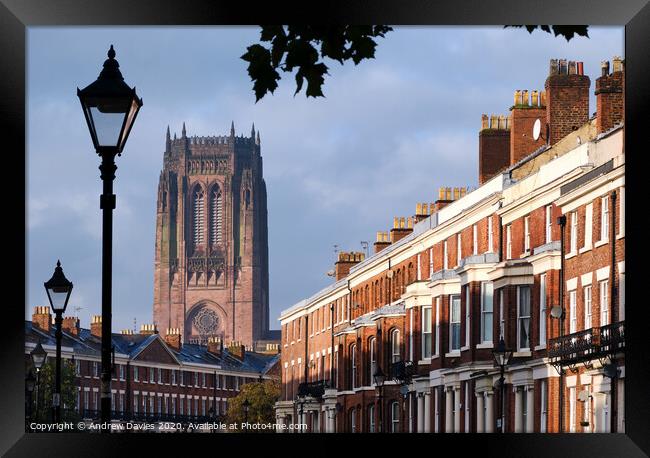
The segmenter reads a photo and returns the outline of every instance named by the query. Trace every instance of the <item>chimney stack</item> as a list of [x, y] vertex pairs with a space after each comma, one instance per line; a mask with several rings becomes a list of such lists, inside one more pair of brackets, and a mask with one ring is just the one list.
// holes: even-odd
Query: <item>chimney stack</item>
[[62, 323], [62, 330], [71, 335], [75, 337], [79, 335], [80, 321], [78, 317], [64, 317]]
[[49, 333], [52, 326], [52, 317], [50, 311], [50, 307], [46, 306], [37, 306], [34, 308], [34, 312], [32, 316], [32, 325], [45, 332], [45, 333]]
[[207, 346], [207, 351], [215, 355], [220, 357], [222, 354], [223, 349], [223, 345], [222, 341], [220, 337], [214, 337], [210, 336], [212, 337], [208, 337]]
[[376, 237], [376, 241], [374, 244], [374, 252], [375, 254], [379, 252], [391, 244], [388, 232], [378, 231]]
[[364, 260], [365, 256], [364, 252], [339, 252], [337, 261], [335, 263], [335, 277], [337, 281], [347, 276], [352, 266]]
[[416, 213], [414, 217], [415, 223], [418, 223], [423, 220], [429, 217], [430, 213], [429, 212], [429, 207], [427, 203], [417, 203], [416, 206]]
[[176, 351], [180, 351], [182, 343], [182, 334], [179, 328], [168, 328], [165, 335], [164, 339], [168, 346], [176, 350]]
[[102, 316], [100, 315], [93, 315], [91, 318], [91, 333], [94, 337], [101, 338], [102, 334]]
[[597, 109], [597, 114], [596, 125], [598, 134], [605, 132], [623, 121], [624, 117], [624, 74], [623, 63], [620, 57], [617, 56], [613, 58], [612, 66], [613, 72], [609, 73], [610, 66], [608, 61], [601, 62], [601, 69], [602, 75], [595, 81], [595, 90]]
[[546, 112], [546, 118], [549, 134], [548, 144], [552, 145], [589, 121], [589, 93], [590, 81], [589, 77], [583, 74], [584, 70], [582, 62], [567, 61], [566, 59], [551, 59], [549, 75], [545, 83], [547, 107]]
[[412, 232], [413, 228], [413, 223], [412, 218], [394, 217], [393, 227], [390, 231], [390, 242], [395, 243], [403, 238]]
[[[546, 107], [544, 106], [545, 98], [544, 92], [540, 93], [536, 90], [532, 90], [530, 99], [528, 90], [517, 90], [515, 93], [515, 103], [511, 109], [510, 119], [511, 119], [509, 142], [509, 152], [508, 165], [513, 165], [522, 158], [533, 152], [545, 144]], [[536, 141], [533, 136], [533, 127], [538, 118], [541, 126], [540, 135]]]
[[238, 341], [234, 341], [229, 344], [228, 349], [229, 354], [234, 357], [243, 362], [245, 355], [246, 350], [245, 346], [240, 342]]
[[155, 324], [142, 324], [140, 328], [140, 334], [145, 335], [151, 335], [157, 333], [158, 333], [157, 329]]

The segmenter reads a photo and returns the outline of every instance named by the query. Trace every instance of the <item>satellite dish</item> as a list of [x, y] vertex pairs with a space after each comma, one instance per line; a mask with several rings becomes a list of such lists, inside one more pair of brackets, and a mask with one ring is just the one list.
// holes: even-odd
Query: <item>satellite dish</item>
[[533, 128], [533, 138], [536, 142], [539, 139], [541, 131], [541, 123], [540, 119], [536, 119]]
[[560, 318], [562, 315], [563, 311], [561, 307], [559, 306], [553, 306], [550, 313], [552, 318]]
[[579, 392], [577, 396], [578, 401], [582, 402], [586, 402], [589, 398], [590, 397], [589, 392], [588, 390], [583, 390]]

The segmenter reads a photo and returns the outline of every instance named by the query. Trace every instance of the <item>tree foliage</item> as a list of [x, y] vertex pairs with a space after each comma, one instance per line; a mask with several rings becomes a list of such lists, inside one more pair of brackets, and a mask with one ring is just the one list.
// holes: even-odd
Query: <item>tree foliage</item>
[[[267, 380], [262, 382], [254, 382], [243, 385], [240, 392], [236, 397], [229, 399], [226, 415], [226, 419], [227, 423], [235, 423], [239, 425], [247, 419], [249, 423], [275, 423], [274, 405], [280, 397], [281, 392], [279, 382], [274, 380]], [[243, 404], [246, 399], [250, 404], [248, 415], [245, 414]], [[246, 432], [274, 432], [270, 429], [260, 429], [258, 430], [243, 430]], [[242, 432], [241, 428], [236, 430]]]
[[250, 63], [247, 69], [252, 81], [257, 103], [268, 92], [273, 93], [281, 77], [278, 71], [291, 72], [295, 70], [296, 90], [294, 95], [301, 91], [305, 79], [307, 83], [305, 93], [307, 97], [323, 97], [322, 87], [329, 68], [322, 59], [329, 58], [342, 64], [351, 59], [356, 65], [365, 59], [374, 58], [377, 44], [375, 38], [385, 36], [392, 28], [384, 25], [366, 26], [294, 26], [270, 25], [261, 27], [260, 41], [270, 45], [254, 44], [247, 47], [247, 52], [240, 58]]
[[[324, 61], [326, 57], [342, 64], [351, 59], [357, 66], [362, 60], [374, 58], [377, 44], [375, 39], [379, 37], [383, 38], [393, 28], [385, 25], [365, 26], [297, 26], [269, 25], [261, 26], [260, 42], [247, 47], [247, 52], [240, 57], [249, 63], [247, 70], [253, 84], [253, 88], [257, 102], [269, 92], [273, 94], [281, 77], [279, 71], [292, 73], [295, 69], [296, 89], [294, 95], [301, 91], [306, 79], [307, 85], [305, 92], [307, 97], [324, 97], [322, 89], [329, 68]], [[524, 27], [531, 33], [537, 29], [563, 37], [569, 42], [575, 35], [588, 37], [588, 25], [507, 25], [503, 27]]]
[[533, 31], [539, 28], [541, 30], [548, 33], [552, 33], [556, 36], [563, 36], [569, 42], [575, 35], [588, 37], [588, 25], [508, 25], [503, 28], [514, 27], [518, 28], [525, 27], [528, 32], [532, 34]]
[[[37, 391], [36, 383], [32, 396], [32, 421], [43, 423], [52, 421], [52, 408], [53, 396], [55, 385], [55, 359], [49, 358], [40, 370], [40, 380]], [[76, 421], [78, 416], [75, 412], [76, 408], [76, 397], [77, 389], [75, 383], [75, 367], [74, 363], [67, 359], [63, 359], [61, 369], [61, 416], [63, 421]], [[38, 413], [36, 408], [37, 404], [37, 393], [38, 395]]]

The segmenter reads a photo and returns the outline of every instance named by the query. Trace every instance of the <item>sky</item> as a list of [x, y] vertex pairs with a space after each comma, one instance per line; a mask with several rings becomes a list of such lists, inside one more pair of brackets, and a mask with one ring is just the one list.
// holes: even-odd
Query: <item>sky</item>
[[162, 165], [166, 126], [179, 135], [185, 121], [188, 136], [227, 135], [234, 120], [236, 135], [250, 135], [252, 122], [260, 132], [268, 199], [268, 211], [271, 329], [279, 329], [279, 312], [334, 282], [326, 273], [334, 267], [335, 249], [361, 251], [361, 241], [375, 242], [375, 232], [389, 230], [394, 216], [413, 216], [417, 202], [434, 202], [439, 186], [478, 186], [478, 135], [482, 114], [507, 114], [516, 89], [543, 90], [550, 58], [584, 61], [584, 71], [591, 79], [590, 113], [595, 112], [594, 82], [600, 73], [600, 62], [624, 53], [624, 30], [619, 27], [589, 27], [590, 38], [578, 37], [570, 41], [539, 31], [493, 27], [397, 27], [377, 43], [376, 58], [356, 65], [325, 61], [330, 70], [323, 89], [326, 98], [306, 98], [303, 91], [296, 96], [294, 75], [282, 73], [277, 91], [256, 103], [245, 61], [239, 59], [248, 46], [260, 40], [258, 27], [29, 27], [27, 32], [26, 279], [25, 317], [29, 320], [34, 306], [49, 304], [42, 284], [51, 277], [58, 258], [74, 287], [66, 314], [79, 316], [82, 327], [89, 327], [91, 315], [101, 314], [101, 228], [99, 158], [94, 152], [76, 92], [96, 79], [112, 43], [125, 80], [145, 101], [121, 157], [117, 157], [113, 243], [113, 329], [117, 331], [152, 322], [154, 249], [157, 184]]

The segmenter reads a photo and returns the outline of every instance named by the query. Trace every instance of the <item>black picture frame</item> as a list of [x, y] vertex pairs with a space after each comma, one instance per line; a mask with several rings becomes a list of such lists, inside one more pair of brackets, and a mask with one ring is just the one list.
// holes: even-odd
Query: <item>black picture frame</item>
[[[0, 5], [0, 78], [1, 96], [0, 113], [4, 134], [3, 162], [14, 179], [4, 188], [6, 194], [14, 186], [26, 190], [25, 160], [26, 102], [26, 28], [31, 26], [112, 25], [210, 25], [313, 22], [316, 17], [319, 23], [361, 23], [405, 25], [581, 24], [625, 26], [626, 94], [625, 146], [633, 153], [625, 159], [628, 165], [626, 188], [627, 203], [634, 210], [626, 212], [626, 244], [634, 248], [627, 257], [627, 307], [626, 331], [625, 434], [408, 435], [408, 443], [392, 435], [355, 435], [353, 444], [357, 454], [364, 446], [380, 445], [382, 453], [437, 453], [450, 448], [462, 453], [470, 447], [478, 447], [482, 456], [635, 457], [650, 453], [650, 398], [648, 387], [650, 359], [646, 355], [642, 340], [647, 334], [648, 306], [644, 303], [642, 254], [648, 242], [639, 236], [645, 228], [634, 220], [645, 214], [645, 207], [636, 208], [649, 193], [643, 188], [645, 113], [650, 105], [650, 71], [648, 47], [650, 40], [650, 7], [645, 0], [631, 0], [624, 3], [604, 0], [549, 0], [545, 1], [523, 0], [461, 0], [443, 3], [423, 0], [322, 2], [267, 2], [258, 5], [213, 0], [109, 1], [90, 3], [82, 0], [1, 0]], [[308, 455], [339, 454], [347, 448], [341, 440], [350, 435], [292, 435], [282, 434], [248, 435], [193, 435], [81, 434], [72, 433], [26, 434], [24, 428], [24, 316], [25, 287], [21, 300], [6, 300], [2, 305], [2, 324], [0, 351], [2, 414], [0, 418], [0, 452], [6, 456], [108, 456], [134, 452], [142, 441], [152, 448], [138, 453], [157, 453], [162, 446], [170, 455], [173, 447], [183, 448], [185, 455], [200, 453], [195, 446], [209, 447], [216, 453], [228, 453], [224, 445], [239, 447], [248, 451], [252, 445], [263, 446], [265, 453], [291, 455], [299, 453]], [[15, 195], [7, 195], [2, 201], [7, 211], [5, 226], [19, 233], [4, 243], [25, 242], [25, 204]], [[25, 253], [9, 256], [6, 249], [4, 262], [12, 271], [25, 272]], [[15, 218], [23, 224], [9, 224]]]

